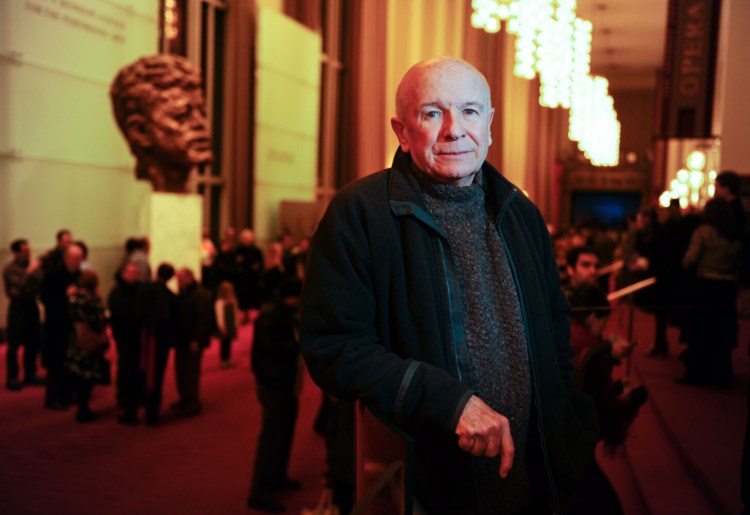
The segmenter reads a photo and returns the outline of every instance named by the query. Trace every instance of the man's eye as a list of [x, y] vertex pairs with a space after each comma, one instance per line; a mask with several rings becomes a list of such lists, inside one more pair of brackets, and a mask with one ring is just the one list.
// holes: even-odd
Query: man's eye
[[474, 116], [479, 114], [477, 110], [472, 108], [468, 108], [464, 109], [464, 114], [471, 116]]
[[438, 118], [440, 115], [440, 111], [434, 110], [433, 111], [429, 111], [424, 114], [425, 118], [431, 119]]

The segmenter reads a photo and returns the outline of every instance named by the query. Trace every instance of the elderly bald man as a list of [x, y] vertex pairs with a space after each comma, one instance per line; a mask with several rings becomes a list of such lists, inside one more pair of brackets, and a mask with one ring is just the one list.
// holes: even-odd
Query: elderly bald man
[[444, 56], [420, 62], [408, 70], [397, 89], [396, 114], [390, 122], [400, 144], [391, 167], [347, 186], [333, 199], [313, 238], [302, 302], [301, 346], [312, 377], [327, 392], [342, 399], [357, 399], [414, 437], [416, 454], [414, 493], [419, 507], [428, 513], [561, 513], [571, 504], [596, 442], [595, 414], [589, 398], [571, 387], [568, 304], [560, 288], [559, 275], [547, 229], [537, 207], [485, 160], [490, 145], [493, 114], [489, 85], [481, 73], [465, 61]]

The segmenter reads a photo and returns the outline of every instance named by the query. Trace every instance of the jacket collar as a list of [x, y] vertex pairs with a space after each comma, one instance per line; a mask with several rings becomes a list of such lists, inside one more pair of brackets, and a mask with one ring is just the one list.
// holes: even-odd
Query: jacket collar
[[[402, 152], [400, 148], [396, 152], [389, 174], [388, 195], [388, 201], [392, 211], [396, 216], [413, 215], [435, 227], [436, 225], [428, 213], [422, 197], [422, 191], [418, 181], [412, 172], [412, 162], [410, 154]], [[515, 193], [517, 189], [512, 183], [505, 178], [489, 163], [485, 161], [482, 166], [482, 184], [485, 194], [485, 200], [493, 219], [500, 215], [502, 209]]]

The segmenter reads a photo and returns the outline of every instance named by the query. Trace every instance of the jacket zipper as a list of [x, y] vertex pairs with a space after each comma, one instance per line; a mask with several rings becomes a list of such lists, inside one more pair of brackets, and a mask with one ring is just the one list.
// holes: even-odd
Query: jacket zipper
[[[507, 207], [516, 195], [517, 189], [514, 189], [506, 202], [504, 203], [496, 220], [495, 225], [506, 253], [511, 269], [518, 294], [527, 345], [530, 345], [527, 314], [522, 290], [520, 287], [516, 265], [512, 256], [503, 231], [500, 226], [500, 222]], [[555, 485], [552, 476], [543, 428], [541, 407], [538, 388], [533, 388], [537, 409], [537, 426], [540, 433], [540, 440], [542, 448], [542, 453], [544, 457], [544, 463], [551, 491], [555, 508], [555, 512], [560, 513], [559, 500]], [[539, 385], [537, 377], [532, 353], [529, 346], [528, 354], [533, 383]]]
[[459, 381], [462, 381], [462, 376], [458, 353], [456, 337], [455, 333], [453, 329], [452, 318], [453, 309], [452, 307], [453, 301], [452, 290], [450, 282], [450, 278], [448, 271], [447, 259], [445, 253], [444, 242], [440, 241], [440, 250], [444, 275], [446, 283], [448, 302], [448, 323], [450, 330], [451, 338], [453, 347], [453, 351], [457, 374]]

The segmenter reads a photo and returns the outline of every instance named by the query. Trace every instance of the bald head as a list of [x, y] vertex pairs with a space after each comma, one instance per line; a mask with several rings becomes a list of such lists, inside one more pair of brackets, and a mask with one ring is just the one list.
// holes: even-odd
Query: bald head
[[410, 154], [414, 166], [438, 182], [463, 186], [470, 185], [484, 162], [491, 141], [490, 126], [495, 111], [491, 106], [490, 90], [484, 76], [475, 68], [466, 62], [455, 58], [443, 57], [419, 62], [408, 70], [398, 87], [396, 95], [396, 116], [391, 119], [391, 125], [398, 138], [402, 152]]
[[396, 115], [403, 118], [407, 114], [409, 109], [413, 107], [411, 97], [414, 90], [419, 88], [423, 82], [428, 81], [435, 75], [461, 76], [465, 74], [476, 81], [475, 87], [482, 91], [486, 98], [487, 107], [491, 105], [490, 88], [483, 74], [466, 61], [456, 58], [447, 56], [427, 59], [414, 64], [405, 74], [397, 87], [396, 96]]

